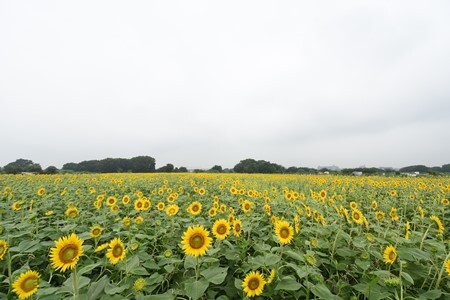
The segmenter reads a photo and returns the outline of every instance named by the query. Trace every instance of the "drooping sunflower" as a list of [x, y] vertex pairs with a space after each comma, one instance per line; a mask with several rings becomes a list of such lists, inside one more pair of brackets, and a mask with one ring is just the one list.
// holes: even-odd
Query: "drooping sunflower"
[[5, 255], [8, 248], [7, 244], [5, 240], [0, 240], [0, 260], [3, 260], [4, 255]]
[[271, 271], [267, 281], [267, 285], [268, 284], [272, 283], [275, 278], [276, 272], [276, 270], [275, 269], [271, 269]]
[[52, 263], [52, 267], [56, 270], [60, 269], [63, 272], [68, 269], [72, 269], [75, 267], [83, 253], [83, 240], [78, 237], [75, 233], [70, 234], [72, 235], [62, 237], [55, 242], [55, 247], [50, 249], [50, 256]]
[[170, 204], [172, 205], [168, 205], [166, 210], [166, 214], [169, 216], [174, 216], [178, 213], [179, 209], [178, 205], [176, 204]]
[[79, 214], [79, 212], [77, 208], [75, 207], [71, 207], [66, 210], [65, 215], [70, 218], [76, 218]]
[[213, 235], [218, 239], [223, 240], [229, 235], [230, 231], [230, 225], [227, 220], [223, 219], [219, 219], [214, 222], [214, 224], [212, 230]]
[[24, 201], [17, 201], [13, 203], [12, 208], [15, 211], [17, 211], [21, 209], [24, 203]]
[[438, 216], [432, 215], [430, 218], [431, 220], [435, 222], [437, 226], [437, 230], [438, 234], [443, 234], [444, 232], [444, 227], [441, 221]]
[[109, 242], [109, 248], [106, 254], [106, 256], [110, 261], [112, 264], [116, 264], [120, 261], [124, 259], [126, 255], [125, 247], [123, 243], [120, 239], [121, 238], [115, 238]]
[[195, 201], [191, 203], [188, 209], [191, 214], [196, 216], [200, 214], [202, 209], [202, 204], [200, 202], [196, 201]]
[[364, 217], [361, 211], [355, 208], [355, 209], [352, 210], [352, 219], [358, 224], [362, 224], [364, 220]]
[[126, 215], [123, 219], [123, 225], [127, 227], [131, 225], [131, 218], [127, 216]]
[[26, 271], [28, 272], [22, 273], [21, 273], [19, 277], [12, 285], [13, 291], [19, 298], [20, 300], [25, 299], [31, 296], [37, 292], [39, 285], [39, 278], [40, 276], [38, 272], [30, 270]]
[[105, 243], [104, 243], [98, 246], [97, 247], [94, 251], [95, 252], [99, 252], [105, 249], [109, 246], [109, 243], [107, 242]]
[[247, 274], [242, 284], [243, 289], [247, 296], [248, 297], [258, 296], [261, 295], [264, 289], [266, 282], [262, 275], [261, 275], [259, 271], [256, 272], [252, 271], [248, 274]]
[[298, 215], [295, 215], [294, 220], [294, 225], [295, 233], [297, 234], [299, 233], [300, 225]]
[[389, 245], [389, 246], [385, 248], [383, 255], [384, 261], [385, 263], [392, 264], [394, 263], [397, 257], [397, 253], [395, 247], [391, 245]]
[[241, 237], [240, 236], [242, 232], [242, 224], [241, 220], [237, 219], [236, 217], [233, 223], [233, 235], [237, 237]]
[[205, 255], [207, 250], [211, 246], [212, 238], [209, 237], [209, 231], [200, 225], [196, 226], [191, 226], [184, 232], [181, 243], [183, 245], [183, 249], [186, 255], [194, 256], [196, 257]]
[[93, 238], [96, 238], [100, 236], [103, 230], [99, 225], [95, 225], [91, 228], [90, 232], [90, 236]]
[[275, 225], [275, 233], [280, 243], [280, 244], [285, 245], [283, 244], [288, 244], [292, 241], [294, 233], [294, 229], [292, 227], [288, 222], [283, 220], [279, 220]]

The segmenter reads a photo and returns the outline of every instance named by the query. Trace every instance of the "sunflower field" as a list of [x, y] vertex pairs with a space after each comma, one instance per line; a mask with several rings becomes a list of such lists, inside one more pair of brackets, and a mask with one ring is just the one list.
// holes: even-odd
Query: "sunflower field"
[[161, 174], [0, 175], [0, 299], [244, 299], [450, 299], [450, 271], [449, 216], [450, 177], [401, 178], [397, 177], [359, 177], [322, 175]]

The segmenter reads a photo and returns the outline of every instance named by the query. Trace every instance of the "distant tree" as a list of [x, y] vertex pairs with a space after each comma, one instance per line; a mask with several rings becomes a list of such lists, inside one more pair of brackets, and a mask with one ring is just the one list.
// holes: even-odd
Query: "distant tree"
[[12, 174], [18, 174], [24, 172], [42, 173], [42, 169], [40, 165], [40, 164], [33, 163], [33, 161], [25, 159], [18, 159], [14, 162], [12, 162], [6, 165], [3, 169], [5, 173]]
[[414, 165], [410, 166], [404, 167], [399, 170], [401, 172], [414, 172], [427, 173], [431, 171], [432, 170], [428, 167], [424, 165]]
[[174, 165], [169, 163], [168, 164], [164, 166], [157, 169], [156, 172], [166, 173], [173, 172], [174, 170]]
[[101, 160], [95, 160], [83, 161], [79, 163], [70, 163], [64, 164], [62, 170], [67, 171], [69, 170], [77, 172], [88, 172], [105, 173], [128, 172], [137, 172], [142, 173], [151, 172], [155, 171], [155, 159], [149, 156], [140, 156], [129, 159], [117, 158], [108, 158]]
[[257, 161], [253, 159], [244, 159], [246, 160], [241, 160], [236, 166], [235, 164], [234, 171], [237, 173], [284, 173], [286, 169], [282, 166], [277, 164], [262, 160]]
[[185, 167], [179, 167], [177, 171], [178, 172], [183, 173], [188, 172], [188, 169]]
[[442, 164], [441, 171], [445, 173], [450, 173], [450, 164], [444, 164], [443, 166]]
[[219, 173], [223, 171], [222, 167], [219, 165], [214, 165], [210, 170], [210, 171], [215, 172], [219, 172]]
[[44, 171], [45, 174], [55, 174], [59, 171], [58, 170], [55, 166], [51, 166], [47, 167]]

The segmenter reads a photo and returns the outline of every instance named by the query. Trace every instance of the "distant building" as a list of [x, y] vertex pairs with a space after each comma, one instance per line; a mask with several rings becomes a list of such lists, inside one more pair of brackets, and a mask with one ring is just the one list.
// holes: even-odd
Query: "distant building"
[[363, 172], [361, 171], [356, 171], [352, 172], [352, 175], [357, 176], [362, 176], [363, 174]]

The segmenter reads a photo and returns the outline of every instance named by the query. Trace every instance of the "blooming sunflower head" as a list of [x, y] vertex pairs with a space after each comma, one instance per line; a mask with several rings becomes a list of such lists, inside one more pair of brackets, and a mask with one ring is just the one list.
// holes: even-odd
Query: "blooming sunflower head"
[[227, 220], [223, 219], [219, 219], [214, 222], [214, 224], [212, 230], [213, 235], [218, 239], [223, 240], [229, 235], [230, 231], [230, 225]]
[[114, 239], [110, 241], [108, 250], [107, 251], [106, 256], [110, 261], [112, 264], [116, 264], [120, 261], [124, 259], [126, 254], [125, 247], [123, 243], [120, 239], [121, 238], [114, 238]]
[[134, 288], [136, 291], [140, 291], [144, 289], [145, 285], [145, 283], [146, 283], [144, 278], [141, 277], [137, 279], [136, 280], [134, 283]]
[[360, 224], [362, 224], [364, 220], [364, 218], [362, 212], [356, 208], [352, 210], [352, 219], [353, 219], [355, 223]]
[[165, 203], [163, 202], [159, 202], [157, 205], [157, 209], [161, 211], [162, 209], [163, 211], [165, 207]]
[[445, 262], [445, 269], [449, 277], [450, 275], [450, 259], [447, 259]]
[[261, 295], [264, 289], [266, 282], [262, 275], [261, 275], [259, 271], [255, 272], [253, 271], [249, 273], [248, 273], [245, 278], [242, 284], [243, 289], [247, 296], [248, 297], [252, 297]]
[[240, 237], [242, 232], [242, 223], [240, 219], [235, 218], [235, 220], [233, 222], [233, 235], [237, 237]]
[[202, 208], [202, 204], [200, 202], [196, 201], [194, 201], [189, 207], [189, 211], [191, 214], [196, 216], [197, 215], [201, 213]]
[[100, 236], [102, 232], [103, 228], [98, 225], [94, 225], [91, 229], [90, 231], [90, 235], [92, 238], [96, 238]]
[[60, 269], [63, 272], [67, 270], [75, 267], [83, 253], [83, 241], [76, 234], [72, 233], [71, 235], [62, 237], [55, 242], [55, 247], [51, 248], [50, 255], [52, 266], [56, 270]]
[[166, 209], [166, 214], [169, 216], [174, 216], [178, 213], [179, 209], [179, 206], [176, 204], [170, 204], [172, 205], [168, 205]]
[[283, 220], [279, 220], [275, 225], [275, 233], [277, 237], [280, 244], [285, 245], [283, 244], [288, 244], [292, 241], [294, 233], [294, 230], [291, 225], [287, 222]]
[[196, 257], [205, 255], [207, 250], [211, 246], [212, 238], [209, 237], [209, 231], [202, 226], [191, 226], [185, 231], [181, 241], [182, 247], [186, 255], [194, 256]]
[[66, 211], [65, 213], [67, 217], [72, 218], [76, 218], [79, 214], [79, 212], [77, 208], [75, 207], [69, 207]]
[[389, 264], [393, 264], [395, 261], [397, 257], [397, 253], [395, 247], [391, 245], [389, 245], [389, 246], [385, 248], [383, 255], [384, 262]]
[[30, 270], [27, 271], [27, 272], [20, 274], [19, 278], [12, 284], [13, 291], [21, 300], [29, 297], [36, 293], [39, 286], [39, 278], [40, 276], [38, 272]]

